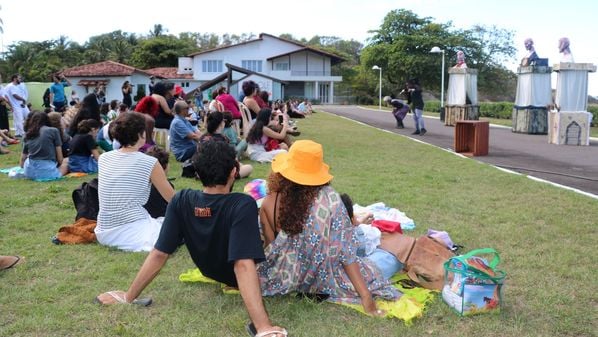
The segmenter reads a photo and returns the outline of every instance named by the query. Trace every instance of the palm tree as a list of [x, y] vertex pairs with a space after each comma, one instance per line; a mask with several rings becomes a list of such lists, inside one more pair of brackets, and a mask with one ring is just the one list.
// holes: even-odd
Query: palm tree
[[[1, 18], [0, 19], [0, 34], [3, 34], [3, 22]], [[0, 5], [0, 9], [1, 11], [1, 7]]]

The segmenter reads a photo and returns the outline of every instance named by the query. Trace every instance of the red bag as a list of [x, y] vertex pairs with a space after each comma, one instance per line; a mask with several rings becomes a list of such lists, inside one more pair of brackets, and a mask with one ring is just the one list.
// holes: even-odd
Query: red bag
[[402, 234], [403, 232], [399, 222], [387, 220], [374, 220], [371, 225], [377, 228], [382, 232], [394, 233], [396, 232]]
[[265, 150], [269, 152], [270, 151], [280, 149], [279, 141], [275, 139], [272, 138], [268, 138], [267, 142], [264, 145]]

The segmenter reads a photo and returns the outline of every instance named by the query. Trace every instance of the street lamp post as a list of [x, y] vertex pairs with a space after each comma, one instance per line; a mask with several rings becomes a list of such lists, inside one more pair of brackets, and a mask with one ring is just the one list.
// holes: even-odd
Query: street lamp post
[[441, 116], [441, 120], [444, 120], [444, 78], [445, 58], [445, 50], [440, 48], [436, 46], [434, 46], [430, 51], [430, 53], [442, 53], [442, 58], [441, 79], [441, 110], [440, 112]]
[[382, 79], [381, 75], [382, 71], [382, 68], [376, 65], [375, 64], [372, 68], [372, 70], [379, 70], [379, 110], [381, 110], [382, 92]]

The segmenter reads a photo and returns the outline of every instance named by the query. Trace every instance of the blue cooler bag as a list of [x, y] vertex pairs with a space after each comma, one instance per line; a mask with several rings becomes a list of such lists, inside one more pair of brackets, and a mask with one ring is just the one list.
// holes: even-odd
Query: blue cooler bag
[[[443, 300], [458, 313], [463, 316], [491, 312], [500, 312], [500, 307], [502, 304], [502, 296], [501, 292], [503, 283], [506, 276], [505, 272], [495, 269], [500, 261], [499, 254], [493, 249], [487, 248], [470, 251], [469, 253], [451, 258], [444, 263], [445, 275], [445, 283], [442, 292]], [[492, 260], [488, 263], [487, 260], [477, 256], [483, 254], [492, 256]]]

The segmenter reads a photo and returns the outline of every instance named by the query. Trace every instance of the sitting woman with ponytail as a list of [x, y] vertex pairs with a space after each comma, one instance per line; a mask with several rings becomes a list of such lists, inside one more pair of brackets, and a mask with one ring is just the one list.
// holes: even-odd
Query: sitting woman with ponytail
[[[206, 125], [208, 131], [199, 138], [199, 147], [203, 143], [210, 141], [215, 141], [224, 142], [231, 145], [232, 148], [234, 148], [227, 137], [222, 134], [223, 130], [225, 126], [224, 116], [223, 112], [215, 111], [210, 113], [207, 117]], [[236, 179], [248, 177], [251, 173], [253, 169], [252, 165], [246, 164], [241, 164], [237, 159], [238, 167]]]

